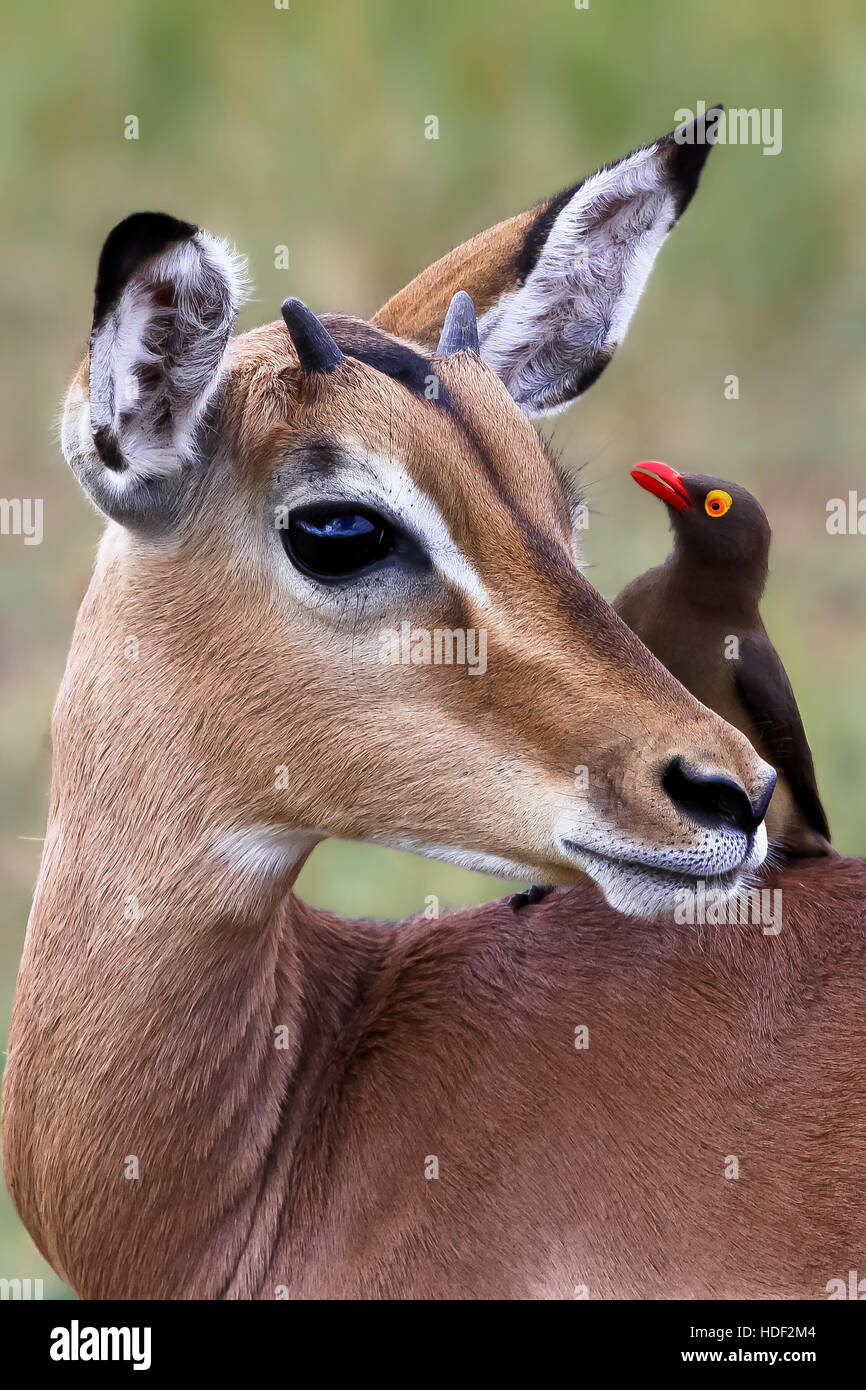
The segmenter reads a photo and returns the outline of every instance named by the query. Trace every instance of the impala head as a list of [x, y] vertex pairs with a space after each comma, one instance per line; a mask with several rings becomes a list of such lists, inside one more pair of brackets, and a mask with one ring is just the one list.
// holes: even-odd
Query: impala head
[[[577, 500], [526, 417], [568, 403], [598, 376], [620, 340], [658, 248], [692, 194], [707, 147], [666, 138], [457, 250], [391, 301], [374, 325], [340, 315], [317, 316], [293, 299], [275, 323], [232, 338], [242, 286], [234, 258], [206, 232], [163, 215], [137, 214], [111, 232], [100, 259], [90, 357], [71, 387], [64, 422], [64, 451], [90, 497], [112, 521], [79, 626], [57, 724], [60, 796], [65, 776], [86, 799], [92, 746], [122, 768], [128, 833], [144, 839], [160, 814], [195, 830], [201, 853], [279, 873], [290, 856], [327, 834], [405, 847], [474, 867], [561, 883], [586, 870], [625, 911], [657, 911], [698, 877], [732, 888], [766, 853], [762, 821], [773, 775], [742, 736], [694, 700], [653, 658], [580, 573], [573, 521]], [[131, 636], [138, 660], [123, 659]]]

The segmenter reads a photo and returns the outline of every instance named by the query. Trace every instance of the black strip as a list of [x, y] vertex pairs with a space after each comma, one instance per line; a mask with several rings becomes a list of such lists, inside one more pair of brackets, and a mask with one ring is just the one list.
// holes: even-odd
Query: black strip
[[[429, 378], [436, 375], [431, 359], [392, 338], [381, 330], [363, 321], [339, 315], [321, 315], [321, 320], [343, 353], [362, 362], [399, 383], [414, 394], [424, 396]], [[443, 404], [444, 386], [440, 382], [439, 404]]]
[[126, 471], [127, 465], [122, 455], [117, 438], [110, 426], [102, 425], [93, 431], [93, 442], [99, 456], [106, 467], [116, 472]]
[[522, 285], [535, 267], [550, 233], [558, 217], [585, 180], [581, 180], [553, 197], [539, 212], [525, 233], [523, 247], [517, 258], [516, 267], [518, 284]]

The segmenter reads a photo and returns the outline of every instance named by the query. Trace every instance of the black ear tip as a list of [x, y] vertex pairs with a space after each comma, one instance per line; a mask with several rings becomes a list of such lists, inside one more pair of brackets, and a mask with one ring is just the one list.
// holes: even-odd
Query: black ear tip
[[98, 327], [106, 313], [113, 307], [130, 277], [144, 262], [176, 242], [189, 240], [196, 235], [199, 229], [196, 225], [164, 213], [138, 212], [128, 216], [116, 225], [107, 236], [100, 254], [95, 291], [94, 327]]
[[109, 234], [109, 239], [120, 235], [126, 240], [130, 239], [160, 241], [166, 242], [191, 238], [198, 230], [196, 225], [167, 213], [144, 211], [130, 214], [116, 225]]
[[687, 142], [687, 133], [691, 131], [693, 136], [704, 131], [709, 122], [713, 127], [724, 112], [725, 108], [723, 103], [717, 103], [709, 107], [705, 107], [696, 113], [690, 115], [664, 137], [665, 140], [679, 144]]
[[716, 104], [681, 124], [664, 139], [668, 149], [667, 161], [670, 179], [676, 194], [676, 217], [679, 218], [691, 200], [697, 188], [701, 173], [716, 139], [718, 121], [724, 110], [723, 104]]
[[299, 359], [302, 370], [308, 373], [331, 373], [344, 356], [336, 342], [315, 314], [298, 298], [290, 297], [282, 302], [281, 312]]

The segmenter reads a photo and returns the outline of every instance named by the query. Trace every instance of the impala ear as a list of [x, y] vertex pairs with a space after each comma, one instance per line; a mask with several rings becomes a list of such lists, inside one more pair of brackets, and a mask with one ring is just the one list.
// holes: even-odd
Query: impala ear
[[690, 201], [714, 139], [720, 108], [712, 108], [703, 116], [610, 165], [544, 203], [478, 235], [423, 272], [379, 311], [373, 322], [397, 336], [413, 338], [428, 349], [435, 347], [452, 295], [459, 288], [467, 290], [476, 304], [481, 354], [528, 415], [545, 414], [565, 407], [597, 379], [622, 339], [662, 243]]
[[108, 515], [129, 524], [158, 525], [177, 518], [206, 452], [205, 415], [222, 375], [226, 349], [244, 291], [243, 263], [221, 242], [191, 224], [163, 214], [139, 213], [126, 218], [109, 233], [99, 260], [87, 377], [79, 376], [68, 397], [63, 426], [63, 451], [92, 500]]

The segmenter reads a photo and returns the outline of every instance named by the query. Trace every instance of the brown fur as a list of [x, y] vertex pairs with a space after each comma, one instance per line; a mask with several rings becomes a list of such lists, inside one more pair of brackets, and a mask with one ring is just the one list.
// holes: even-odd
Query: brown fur
[[[777, 938], [745, 926], [693, 928], [621, 918], [590, 887], [565, 890], [518, 915], [503, 903], [391, 928], [333, 919], [290, 896], [263, 922], [200, 921], [190, 903], [184, 931], [161, 940], [159, 968], [140, 943], [63, 960], [61, 990], [46, 958], [39, 974], [26, 968], [16, 1009], [16, 1053], [40, 1059], [38, 1070], [9, 1064], [6, 1166], [13, 1195], [43, 1253], [83, 1296], [273, 1297], [570, 1298], [583, 1285], [592, 1297], [825, 1297], [827, 1281], [861, 1265], [866, 1114], [859, 1078], [866, 1058], [861, 981], [866, 973], [866, 862], [796, 863], [768, 883], [784, 894], [784, 928]], [[140, 1155], [141, 1181], [122, 1180], [123, 1156]], [[47, 1066], [66, 1079], [59, 1095], [39, 1084]], [[287, 1023], [292, 1047], [275, 1052], [272, 1029]], [[589, 1050], [572, 1046], [577, 1025], [589, 1027]], [[424, 1179], [429, 1156], [439, 1159], [439, 1180]], [[740, 1159], [739, 1179], [725, 1179], [730, 1154]]]
[[431, 351], [437, 344], [447, 310], [454, 293], [461, 289], [470, 293], [479, 316], [518, 284], [520, 258], [528, 231], [548, 204], [548, 200], [532, 209], [520, 213], [480, 233], [454, 249], [422, 272], [383, 306], [372, 320], [376, 325], [396, 336], [410, 336]]

